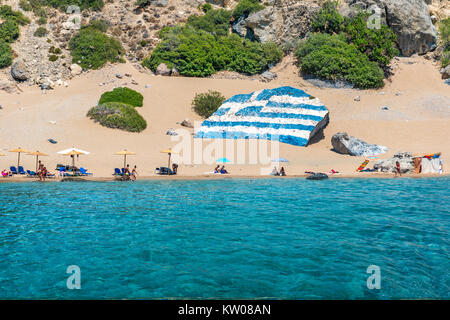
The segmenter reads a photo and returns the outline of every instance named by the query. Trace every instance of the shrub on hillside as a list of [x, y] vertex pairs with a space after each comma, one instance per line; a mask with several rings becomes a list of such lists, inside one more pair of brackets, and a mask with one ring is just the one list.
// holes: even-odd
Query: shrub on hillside
[[236, 22], [241, 16], [245, 18], [250, 14], [261, 10], [265, 7], [261, 4], [260, 0], [240, 0], [238, 4], [233, 11], [232, 15]]
[[124, 54], [124, 50], [119, 41], [108, 36], [94, 27], [84, 27], [69, 42], [69, 46], [74, 63], [79, 63], [84, 69], [99, 69], [107, 62], [118, 62], [122, 61], [122, 55]]
[[0, 39], [7, 43], [11, 43], [15, 41], [19, 36], [20, 32], [18, 23], [16, 21], [8, 19], [4, 22], [0, 24]]
[[397, 41], [397, 35], [387, 26], [382, 24], [380, 29], [369, 29], [367, 26], [368, 14], [361, 12], [354, 17], [346, 21], [345, 30], [348, 42], [353, 44], [357, 47], [359, 51], [367, 55], [369, 60], [377, 62], [382, 68], [386, 67], [390, 62], [393, 57], [399, 54], [396, 43]]
[[222, 104], [226, 99], [220, 92], [216, 91], [211, 91], [211, 89], [208, 93], [204, 93], [196, 94], [192, 102], [193, 109], [196, 113], [204, 118], [210, 117]]
[[191, 26], [178, 26], [164, 29], [159, 33], [162, 40], [153, 51], [150, 57], [144, 60], [143, 65], [155, 71], [160, 63], [164, 63], [170, 68], [175, 66], [181, 75], [203, 77], [208, 76], [222, 70], [228, 70], [248, 74], [254, 74], [262, 72], [267, 69], [269, 64], [273, 64], [282, 59], [282, 52], [274, 43], [260, 43], [241, 38], [235, 34], [220, 37], [216, 37], [205, 31], [196, 29]]
[[441, 62], [443, 67], [447, 67], [450, 63], [450, 18], [444, 19], [446, 20], [441, 21], [440, 28], [440, 35], [443, 47], [444, 47], [444, 51], [441, 58]]
[[121, 102], [136, 107], [143, 107], [143, 97], [140, 93], [128, 88], [124, 87], [119, 87], [121, 88], [116, 88], [112, 91], [107, 92], [103, 93], [100, 99], [99, 104], [103, 104], [109, 102]]
[[11, 48], [9, 44], [4, 42], [5, 41], [0, 40], [0, 69], [3, 68], [10, 66], [12, 64], [13, 56]]
[[102, 32], [106, 32], [107, 31], [109, 27], [108, 22], [104, 20], [99, 19], [97, 20], [92, 20], [89, 24], [89, 26], [94, 28]]
[[336, 35], [322, 34], [318, 33], [311, 36], [297, 46], [295, 53], [304, 74], [312, 75], [321, 79], [328, 80], [342, 80], [353, 84], [357, 87], [362, 89], [373, 88], [378, 88], [383, 86], [384, 74], [382, 70], [376, 63], [371, 61], [353, 45], [347, 43], [344, 35]]
[[4, 20], [8, 20], [13, 21], [20, 25], [24, 25], [30, 23], [30, 20], [24, 15], [19, 11], [15, 11], [11, 8], [12, 7], [7, 5], [3, 5], [1, 6], [0, 7], [0, 17], [4, 19]]
[[103, 0], [41, 0], [42, 4], [51, 6], [55, 8], [59, 8], [65, 11], [66, 10], [68, 6], [74, 5], [79, 6], [81, 10], [88, 9], [97, 10], [97, 11], [103, 8], [104, 4]]
[[189, 16], [187, 26], [191, 26], [195, 29], [205, 31], [217, 37], [221, 36], [225, 36], [229, 34], [230, 20], [231, 16], [231, 12], [227, 10], [223, 9], [217, 10], [208, 10], [205, 15], [201, 16], [193, 15]]
[[38, 27], [34, 33], [34, 36], [37, 37], [43, 37], [47, 35], [47, 29], [44, 27], [39, 27], [39, 29]]
[[311, 24], [311, 28], [313, 32], [327, 33], [331, 34], [336, 33], [343, 31], [344, 25], [344, 20], [343, 16], [339, 13], [337, 9], [338, 3], [337, 1], [327, 1], [317, 13], [314, 17]]
[[100, 104], [92, 108], [88, 111], [87, 116], [97, 122], [106, 127], [111, 128], [119, 129], [131, 132], [140, 132], [144, 130], [147, 126], [145, 119], [137, 112], [133, 106], [127, 104], [115, 102], [109, 102], [102, 104]]

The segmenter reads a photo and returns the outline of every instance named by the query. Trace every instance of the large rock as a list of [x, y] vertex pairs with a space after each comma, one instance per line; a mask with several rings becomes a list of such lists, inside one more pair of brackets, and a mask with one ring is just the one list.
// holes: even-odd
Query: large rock
[[27, 69], [23, 61], [16, 61], [11, 67], [11, 74], [14, 79], [18, 81], [25, 81], [29, 78], [28, 74]]
[[335, 151], [342, 154], [348, 154], [354, 156], [372, 156], [381, 154], [386, 152], [388, 149], [387, 147], [373, 144], [369, 144], [364, 141], [349, 135], [345, 133], [337, 133], [331, 138], [332, 145]]
[[171, 73], [171, 69], [169, 69], [167, 65], [165, 63], [161, 63], [157, 68], [156, 70], [156, 74], [158, 75], [169, 76]]
[[82, 67], [77, 64], [73, 64], [70, 66], [71, 74], [74, 76], [78, 75], [82, 73]]
[[442, 75], [442, 79], [444, 79], [445, 80], [450, 78], [450, 65], [449, 65], [445, 68], [444, 68], [440, 71]]
[[432, 50], [436, 47], [437, 37], [437, 31], [432, 22], [427, 4], [422, 0], [343, 0], [341, 7], [341, 12], [346, 15], [350, 15], [360, 9], [368, 9], [375, 5], [380, 9], [381, 17], [381, 23], [389, 25], [398, 36], [398, 42], [401, 53], [405, 56], [410, 56], [416, 53], [424, 54]]
[[313, 16], [320, 8], [318, 4], [311, 0], [273, 0], [268, 2], [269, 5], [264, 9], [254, 13], [250, 14], [247, 18], [238, 20], [233, 26], [233, 31], [243, 36], [256, 39], [261, 42], [265, 42], [272, 41], [278, 44], [292, 43], [305, 36], [309, 31], [310, 22]]
[[400, 152], [395, 154], [392, 158], [378, 161], [374, 166], [374, 169], [383, 172], [395, 172], [396, 164], [397, 160], [400, 163], [401, 173], [410, 173], [414, 172], [414, 164], [413, 155], [408, 152]]

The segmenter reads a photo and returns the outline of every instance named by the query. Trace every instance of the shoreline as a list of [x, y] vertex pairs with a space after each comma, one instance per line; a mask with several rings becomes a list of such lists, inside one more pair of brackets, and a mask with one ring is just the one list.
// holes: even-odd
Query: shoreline
[[[272, 179], [291, 179], [306, 178], [309, 174], [303, 174], [299, 175], [290, 175], [285, 177], [265, 175], [208, 175], [200, 176], [196, 175], [162, 176], [148, 176], [138, 177], [137, 181], [199, 181], [203, 180], [207, 181], [216, 180], [249, 180]], [[329, 175], [329, 179], [391, 179], [395, 178], [394, 174], [380, 173], [362, 173], [361, 175], [345, 174], [339, 174]], [[51, 179], [47, 179], [43, 182], [124, 182], [136, 182], [134, 181], [119, 181], [112, 177], [76, 177], [80, 181], [62, 181], [63, 177], [58, 177]], [[403, 174], [400, 178], [426, 179], [431, 178], [445, 178], [450, 176], [450, 173], [444, 173], [440, 174]], [[0, 178], [0, 183], [17, 183], [40, 182], [37, 178], [19, 177], [13, 177], [11, 178]]]

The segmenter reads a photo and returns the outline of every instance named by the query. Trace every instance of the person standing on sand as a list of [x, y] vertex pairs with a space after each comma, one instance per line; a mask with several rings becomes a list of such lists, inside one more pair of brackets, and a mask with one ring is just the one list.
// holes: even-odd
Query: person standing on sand
[[135, 165], [132, 171], [131, 176], [131, 178], [134, 182], [136, 179], [137, 174], [138, 176], [137, 170], [137, 166]]
[[401, 178], [401, 169], [399, 161], [396, 161], [395, 176], [396, 178], [397, 176], [398, 174]]

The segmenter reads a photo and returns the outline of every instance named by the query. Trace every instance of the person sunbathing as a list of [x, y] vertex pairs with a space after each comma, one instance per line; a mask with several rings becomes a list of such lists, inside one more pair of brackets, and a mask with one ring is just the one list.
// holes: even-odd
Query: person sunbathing
[[215, 169], [214, 168], [214, 173], [220, 173], [220, 165], [217, 165]]
[[277, 176], [279, 175], [279, 173], [276, 167], [274, 167], [271, 173], [270, 174], [270, 175]]
[[279, 175], [282, 176], [286, 176], [286, 175], [284, 167], [281, 167]]
[[6, 170], [2, 170], [1, 175], [2, 173], [2, 177], [8, 177], [9, 175], [7, 170], [5, 169]]
[[228, 172], [223, 165], [220, 170], [220, 173], [223, 174], [228, 174]]

